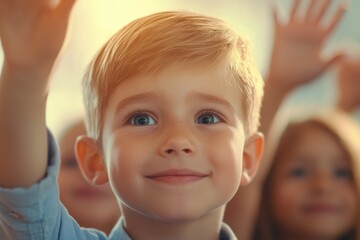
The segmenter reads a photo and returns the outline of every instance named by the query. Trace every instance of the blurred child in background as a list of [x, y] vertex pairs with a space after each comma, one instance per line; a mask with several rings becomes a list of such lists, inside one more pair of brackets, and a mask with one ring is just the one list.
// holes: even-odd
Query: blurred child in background
[[274, 155], [268, 161], [272, 162], [271, 168], [264, 182], [258, 222], [255, 232], [255, 239], [358, 239], [359, 233], [359, 224], [360, 168], [360, 132], [357, 123], [348, 115], [340, 111], [334, 111], [321, 115], [312, 117], [303, 121], [290, 123], [282, 133]]
[[79, 119], [80, 120], [73, 121], [63, 128], [58, 138], [61, 158], [60, 171], [58, 178], [60, 193], [60, 199], [70, 214], [80, 226], [88, 228], [95, 228], [109, 234], [120, 216], [120, 211], [114, 195], [111, 190], [110, 186], [108, 184], [101, 186], [93, 186], [87, 182], [81, 173], [76, 160], [74, 148], [76, 139], [78, 136], [86, 134], [85, 126], [83, 121]]
[[[359, 185], [357, 175], [360, 156], [354, 147], [360, 145], [357, 126], [342, 113], [335, 111], [324, 116], [311, 118], [302, 123], [292, 124], [283, 132], [272, 131], [271, 133], [280, 136], [280, 145], [269, 133], [275, 116], [286, 97], [295, 89], [305, 84], [313, 81], [332, 66], [344, 60], [344, 53], [338, 53], [328, 57], [324, 57], [322, 51], [325, 44], [329, 37], [341, 20], [346, 8], [345, 3], [339, 4], [328, 21], [324, 21], [332, 1], [323, 0], [319, 1], [311, 0], [304, 13], [300, 12], [301, 4], [306, 1], [294, 0], [290, 16], [288, 22], [282, 23], [274, 6], [273, 13], [275, 28], [275, 36], [273, 50], [265, 88], [261, 118], [261, 130], [268, 139], [266, 153], [255, 179], [250, 185], [240, 188], [238, 193], [228, 205], [225, 219], [235, 231], [239, 239], [340, 239], [345, 235], [351, 239], [356, 239], [359, 231], [357, 223], [358, 215]], [[321, 189], [322, 184], [334, 185], [333, 191], [324, 194], [314, 189]], [[334, 124], [326, 118], [342, 119], [342, 132], [335, 128]], [[293, 214], [302, 211], [315, 211], [311, 217], [297, 216]], [[302, 224], [314, 227], [313, 231], [305, 228]], [[323, 182], [319, 184], [314, 180], [319, 179]], [[274, 151], [280, 155], [271, 155]], [[263, 223], [262, 228], [256, 223]]]

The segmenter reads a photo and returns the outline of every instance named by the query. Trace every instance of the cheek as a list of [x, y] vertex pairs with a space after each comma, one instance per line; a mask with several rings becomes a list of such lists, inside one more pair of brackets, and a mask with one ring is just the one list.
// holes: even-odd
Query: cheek
[[128, 194], [130, 191], [129, 186], [134, 186], [135, 183], [140, 180], [141, 172], [140, 172], [143, 162], [148, 155], [146, 150], [144, 146], [140, 147], [137, 143], [129, 141], [115, 140], [109, 146], [106, 156], [107, 169], [109, 176], [109, 180], [112, 187], [116, 193], [121, 199], [121, 195]]
[[356, 186], [351, 186], [347, 185], [349, 186], [344, 186], [340, 187], [341, 193], [338, 194], [341, 196], [343, 196], [345, 204], [350, 210], [352, 212], [356, 213], [356, 215], [358, 215], [357, 212], [358, 213], [360, 209], [359, 206], [359, 198], [358, 193], [356, 190]]
[[290, 214], [298, 209], [300, 205], [302, 197], [302, 192], [303, 190], [301, 186], [287, 182], [283, 179], [284, 180], [278, 181], [273, 183], [272, 189], [270, 194], [271, 200], [271, 206], [272, 212], [275, 218], [282, 218]]
[[244, 140], [243, 142], [244, 137], [239, 134], [224, 134], [217, 137], [204, 139], [202, 140], [206, 148], [204, 150], [215, 174], [216, 180], [215, 184], [221, 189], [228, 192], [230, 188], [235, 193], [240, 184], [241, 180]]

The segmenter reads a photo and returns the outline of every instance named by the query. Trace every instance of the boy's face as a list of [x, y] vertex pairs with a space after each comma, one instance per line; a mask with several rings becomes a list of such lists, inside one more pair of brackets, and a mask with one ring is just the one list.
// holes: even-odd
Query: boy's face
[[[116, 88], [109, 99], [104, 118], [103, 139], [103, 150], [109, 179], [114, 191], [125, 207], [139, 212], [148, 217], [166, 221], [184, 221], [200, 217], [222, 206], [231, 199], [240, 185], [243, 172], [243, 154], [245, 157], [246, 173], [251, 176], [252, 170], [256, 168], [258, 158], [254, 158], [244, 152], [245, 138], [242, 111], [242, 97], [239, 89], [224, 82], [222, 74], [224, 66], [220, 64], [207, 69], [167, 68], [158, 74], [137, 76], [120, 83]], [[262, 145], [262, 139], [257, 136], [255, 143]], [[248, 178], [242, 181], [246, 183]]]
[[287, 238], [292, 239], [291, 234], [298, 237], [302, 236], [306, 239], [315, 237], [323, 239], [336, 239], [353, 227], [358, 217], [358, 195], [352, 174], [352, 170], [349, 158], [344, 150], [330, 133], [318, 127], [310, 125], [301, 130], [301, 133], [293, 147], [276, 162], [276, 167], [273, 173], [271, 192], [273, 215], [279, 227], [286, 234], [290, 234]]

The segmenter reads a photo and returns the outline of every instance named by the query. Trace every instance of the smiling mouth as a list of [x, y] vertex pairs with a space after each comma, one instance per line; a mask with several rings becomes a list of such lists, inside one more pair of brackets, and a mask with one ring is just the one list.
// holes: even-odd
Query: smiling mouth
[[182, 184], [200, 181], [210, 176], [210, 174], [206, 174], [186, 169], [171, 169], [169, 170], [163, 171], [161, 172], [146, 176], [146, 178], [147, 178], [154, 181], [159, 182], [170, 184]]
[[320, 204], [315, 204], [309, 205], [304, 208], [305, 213], [312, 214], [334, 214], [338, 212], [338, 208], [335, 206], [331, 204], [319, 203]]

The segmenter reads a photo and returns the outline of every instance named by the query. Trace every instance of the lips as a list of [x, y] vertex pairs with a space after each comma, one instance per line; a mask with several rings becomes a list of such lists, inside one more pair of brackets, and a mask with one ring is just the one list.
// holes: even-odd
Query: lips
[[146, 176], [146, 178], [154, 181], [159, 182], [170, 184], [181, 184], [199, 181], [210, 176], [211, 175], [207, 173], [203, 173], [187, 169], [170, 169], [168, 170], [159, 172], [152, 174]]
[[315, 204], [311, 204], [304, 206], [304, 209], [305, 213], [314, 214], [333, 214], [338, 212], [338, 207], [333, 204], [327, 203], [313, 203]]

